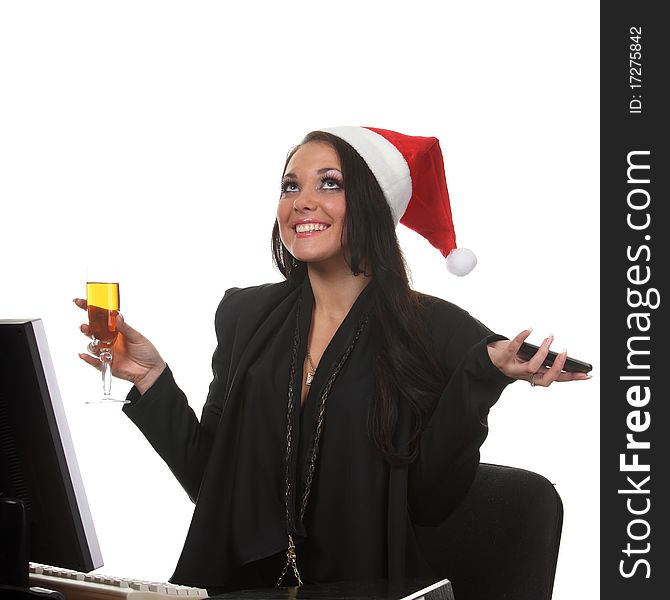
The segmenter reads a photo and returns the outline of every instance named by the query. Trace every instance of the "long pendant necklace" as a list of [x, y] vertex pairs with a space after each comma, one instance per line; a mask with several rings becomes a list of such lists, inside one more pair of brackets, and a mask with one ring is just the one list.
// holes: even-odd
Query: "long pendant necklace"
[[[286, 555], [286, 562], [276, 584], [276, 588], [280, 586], [289, 568], [293, 571], [298, 586], [304, 585], [298, 569], [296, 548], [291, 532], [295, 528], [290, 508], [294, 492], [291, 484], [290, 469], [292, 458], [293, 417], [295, 402], [294, 380], [297, 374], [297, 359], [299, 340], [299, 331], [300, 299], [297, 308], [289, 377], [287, 411], [285, 486], [286, 518], [288, 544]], [[359, 324], [349, 345], [336, 362], [321, 392], [318, 414], [315, 427], [315, 431], [309, 454], [305, 485], [300, 506], [299, 518], [303, 521], [306, 510], [316, 466], [321, 436], [325, 419], [325, 412], [326, 402], [336, 378], [352, 351], [369, 319], [367, 314]], [[316, 368], [311, 364], [313, 371], [305, 384], [310, 385]]]

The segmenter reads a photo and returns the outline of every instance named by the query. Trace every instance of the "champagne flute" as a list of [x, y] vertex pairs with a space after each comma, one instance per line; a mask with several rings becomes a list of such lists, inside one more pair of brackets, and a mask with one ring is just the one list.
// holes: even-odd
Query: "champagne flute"
[[112, 374], [111, 369], [113, 358], [113, 347], [118, 335], [116, 327], [116, 319], [120, 308], [119, 282], [99, 280], [89, 277], [86, 287], [87, 291], [87, 308], [90, 332], [92, 339], [88, 349], [100, 359], [103, 388], [103, 394], [101, 400], [86, 402], [126, 402], [126, 400], [119, 400], [111, 397], [111, 386]]

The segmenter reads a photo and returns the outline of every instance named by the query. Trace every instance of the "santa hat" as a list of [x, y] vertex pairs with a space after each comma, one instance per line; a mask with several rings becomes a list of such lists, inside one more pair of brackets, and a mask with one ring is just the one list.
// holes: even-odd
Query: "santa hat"
[[457, 248], [445, 175], [443, 159], [438, 139], [434, 137], [410, 136], [384, 129], [354, 126], [340, 126], [320, 130], [340, 138], [352, 146], [365, 161], [377, 180], [391, 209], [395, 224], [401, 223], [423, 236], [446, 257], [447, 270], [456, 275], [463, 276], [473, 270], [478, 260], [473, 252], [465, 248]]

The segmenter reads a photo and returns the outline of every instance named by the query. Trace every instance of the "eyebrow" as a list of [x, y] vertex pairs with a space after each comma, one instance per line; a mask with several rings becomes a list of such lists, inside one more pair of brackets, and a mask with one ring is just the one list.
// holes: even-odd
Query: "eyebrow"
[[[318, 174], [322, 174], [329, 171], [336, 171], [341, 174], [341, 170], [334, 167], [327, 167], [319, 169], [315, 172]], [[295, 174], [291, 172], [283, 174], [285, 178], [296, 178]]]

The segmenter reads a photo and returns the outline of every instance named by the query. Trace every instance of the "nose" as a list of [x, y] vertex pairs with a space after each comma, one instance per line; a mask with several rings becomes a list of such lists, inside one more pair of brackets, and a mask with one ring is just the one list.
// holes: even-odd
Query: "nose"
[[312, 211], [317, 208], [317, 202], [315, 197], [315, 193], [309, 190], [303, 190], [296, 196], [293, 202], [293, 207], [294, 211], [299, 212]]

